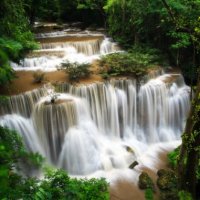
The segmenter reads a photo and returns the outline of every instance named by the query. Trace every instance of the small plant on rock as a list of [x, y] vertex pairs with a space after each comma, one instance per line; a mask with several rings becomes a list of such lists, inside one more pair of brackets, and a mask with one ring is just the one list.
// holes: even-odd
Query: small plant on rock
[[72, 63], [66, 62], [61, 64], [61, 68], [65, 69], [65, 70], [68, 75], [69, 79], [72, 83], [74, 81], [78, 81], [82, 78], [87, 78], [91, 75], [91, 71], [89, 70], [90, 64], [86, 63], [81, 64], [77, 63]]
[[39, 70], [33, 73], [33, 80], [34, 78], [33, 82], [36, 83], [42, 83], [44, 81], [45, 77], [45, 73]]

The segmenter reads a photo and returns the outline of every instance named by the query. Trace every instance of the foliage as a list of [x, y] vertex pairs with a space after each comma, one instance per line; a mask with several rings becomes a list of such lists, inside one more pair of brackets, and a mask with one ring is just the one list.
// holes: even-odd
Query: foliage
[[9, 97], [7, 96], [0, 95], [0, 106], [6, 105], [8, 103], [9, 99]]
[[62, 170], [47, 170], [46, 174], [44, 179], [40, 180], [36, 178], [26, 177], [22, 176], [18, 171], [24, 172], [20, 167], [25, 164], [32, 165], [40, 167], [43, 159], [39, 154], [35, 153], [29, 153], [26, 151], [21, 138], [19, 134], [6, 128], [0, 127], [0, 184], [1, 186], [0, 195], [2, 199], [21, 199], [40, 200], [45, 199], [49, 200], [58, 199], [67, 199], [74, 200], [78, 199], [83, 200], [109, 200], [108, 183], [103, 179], [93, 179], [87, 180], [83, 179], [79, 180], [70, 178], [67, 173]]
[[39, 19], [51, 21], [59, 21], [60, 19], [60, 11], [61, 7], [60, 2], [62, 1], [58, 0], [47, 0], [43, 1], [39, 0], [27, 0], [24, 6], [24, 7], [26, 11], [26, 15], [28, 16], [30, 24], [33, 25], [36, 19]]
[[24, 1], [22, 0], [18, 0], [14, 1], [10, 0], [2, 0], [0, 3], [0, 8], [1, 6], [2, 10], [0, 17], [0, 31], [1, 37], [3, 36], [4, 37], [11, 38], [16, 41], [20, 43], [23, 47], [21, 53], [23, 53], [29, 50], [37, 47], [36, 43], [34, 41], [33, 35], [30, 30], [29, 24], [25, 14], [24, 7]]
[[72, 199], [77, 200], [75, 199], [86, 200], [84, 199], [91, 200], [107, 200], [109, 199], [108, 190], [108, 185], [104, 179], [89, 179], [91, 180], [79, 179], [81, 180], [71, 178], [62, 170], [51, 170], [46, 172], [45, 179], [41, 181], [41, 183], [35, 195], [35, 199], [59, 199]]
[[[196, 0], [189, 1], [187, 0], [176, 0], [178, 1], [170, 0], [156, 0], [152, 1], [142, 0], [141, 1], [135, 0], [108, 0], [104, 8], [107, 14], [108, 29], [113, 38], [126, 48], [131, 48], [131, 46], [135, 44], [139, 45], [143, 44], [158, 48], [163, 52], [168, 55], [171, 65], [176, 65], [180, 67], [184, 64], [190, 69], [191, 69], [188, 65], [196, 67], [200, 64], [200, 60], [198, 59], [199, 53], [196, 49], [199, 45], [199, 40], [198, 29], [199, 25], [200, 1]], [[193, 70], [189, 78], [192, 79], [196, 79], [195, 70]], [[186, 76], [187, 71], [185, 71]]]
[[72, 81], [78, 81], [78, 80], [83, 78], [87, 78], [91, 75], [91, 71], [89, 70], [90, 64], [86, 63], [81, 64], [77, 63], [73, 63], [65, 62], [66, 63], [62, 63], [61, 68], [61, 69], [65, 69], [65, 70], [68, 75], [69, 80]]
[[21, 164], [30, 166], [34, 164], [34, 165], [39, 167], [40, 166], [42, 161], [42, 157], [40, 155], [32, 153], [29, 153], [26, 151], [22, 142], [22, 138], [14, 131], [12, 131], [6, 128], [0, 127], [0, 183], [1, 187], [0, 194], [1, 198], [16, 199], [21, 198], [21, 193], [25, 188], [28, 180], [27, 180], [20, 175], [15, 172], [16, 170], [20, 170], [20, 168]]
[[19, 52], [21, 49], [22, 48], [20, 44], [19, 43], [12, 40], [7, 39], [3, 38], [0, 38], [0, 85], [2, 85], [10, 81], [14, 78], [14, 73], [12, 69], [9, 64], [9, 59], [11, 59], [15, 60], [18, 56]]
[[179, 191], [178, 196], [179, 196], [179, 200], [192, 200], [193, 199], [190, 193], [189, 193], [185, 191]]
[[167, 156], [168, 158], [169, 163], [172, 168], [172, 169], [176, 169], [177, 165], [177, 161], [180, 151], [180, 147], [177, 148], [169, 153], [168, 154]]
[[32, 49], [37, 48], [37, 44], [34, 41], [33, 34], [32, 34], [28, 25], [28, 21], [25, 15], [24, 8], [24, 0], [18, 0], [14, 1], [10, 0], [2, 0], [0, 3], [0, 36], [1, 34], [0, 41], [0, 85], [4, 85], [10, 81], [14, 78], [14, 73], [10, 65], [10, 61], [18, 62], [24, 55], [28, 51]]
[[106, 76], [114, 76], [123, 75], [134, 76], [138, 77], [143, 76], [147, 73], [147, 69], [151, 67], [154, 67], [159, 64], [159, 57], [153, 51], [153, 50], [146, 51], [145, 49], [133, 48], [128, 52], [116, 53], [115, 53], [107, 55], [102, 57], [99, 63], [99, 64], [102, 68], [102, 72], [103, 76], [107, 78]]
[[44, 81], [45, 77], [45, 73], [39, 70], [33, 73], [33, 80], [34, 78], [33, 82], [36, 83], [42, 83]]
[[149, 188], [145, 190], [145, 200], [153, 200], [154, 198], [153, 197], [153, 193], [152, 189]]

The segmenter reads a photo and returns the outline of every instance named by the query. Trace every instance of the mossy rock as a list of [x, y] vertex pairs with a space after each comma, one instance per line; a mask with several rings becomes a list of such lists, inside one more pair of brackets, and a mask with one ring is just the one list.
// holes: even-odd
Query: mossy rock
[[172, 190], [174, 191], [161, 191], [160, 194], [160, 200], [179, 200], [178, 193], [178, 191], [176, 190]]
[[155, 187], [153, 182], [149, 175], [145, 172], [142, 172], [139, 177], [139, 182], [138, 184], [140, 189], [144, 189], [142, 190], [149, 189], [153, 189], [151, 190], [155, 191]]
[[157, 184], [159, 188], [159, 189], [164, 190], [172, 190], [176, 188], [177, 188], [177, 183], [178, 183], [176, 174], [172, 171], [170, 170], [166, 170], [162, 169], [157, 172], [157, 173], [159, 177], [157, 180]]
[[159, 177], [167, 175], [171, 176], [176, 175], [174, 171], [171, 170], [161, 169], [157, 171], [157, 174]]

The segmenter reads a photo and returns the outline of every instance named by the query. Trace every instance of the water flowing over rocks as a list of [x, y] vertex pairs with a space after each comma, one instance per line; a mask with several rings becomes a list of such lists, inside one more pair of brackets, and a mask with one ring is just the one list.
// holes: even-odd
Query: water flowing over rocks
[[[11, 96], [6, 105], [0, 106], [0, 125], [17, 130], [23, 138], [26, 147], [29, 151], [38, 152], [44, 156], [48, 164], [65, 169], [71, 176], [93, 178], [105, 177], [115, 187], [111, 187], [111, 193], [128, 195], [132, 199], [144, 199], [144, 195], [139, 191], [138, 184], [139, 176], [143, 170], [149, 171], [154, 183], [157, 170], [166, 164], [159, 155], [177, 147], [180, 143], [180, 139], [190, 107], [190, 88], [186, 86], [180, 73], [171, 73], [165, 74], [161, 68], [157, 70], [151, 70], [143, 79], [118, 78], [103, 82], [94, 82], [85, 85], [80, 83], [76, 85], [65, 83], [65, 74], [51, 82], [57, 84], [55, 88], [48, 84], [39, 89], [17, 95]], [[80, 63], [91, 62], [103, 55], [119, 51], [118, 45], [105, 35], [102, 30], [94, 31], [87, 29], [83, 31], [75, 26], [71, 28], [66, 26], [60, 27], [54, 24], [38, 28], [39, 32], [44, 28], [44, 32], [36, 33], [36, 38], [40, 45], [40, 49], [29, 54], [19, 65], [12, 63], [14, 70], [38, 70], [54, 72], [60, 64], [67, 61]], [[33, 77], [29, 75], [28, 82]], [[51, 28], [50, 26], [55, 26], [56, 30]], [[26, 77], [28, 72], [23, 72]]]
[[[47, 162], [59, 167], [66, 169], [70, 174], [79, 175], [87, 175], [96, 172], [105, 172], [114, 170], [127, 169], [136, 160], [141, 164], [154, 168], [154, 153], [156, 148], [162, 144], [169, 143], [179, 140], [181, 135], [189, 109], [189, 95], [190, 91], [189, 87], [184, 84], [180, 74], [176, 75], [176, 79], [169, 83], [168, 79], [174, 75], [167, 74], [158, 77], [138, 86], [135, 80], [127, 79], [113, 80], [102, 83], [96, 83], [76, 86], [72, 85], [61, 85], [59, 89], [61, 93], [55, 93], [53, 86], [46, 86], [38, 90], [11, 97], [7, 106], [1, 107], [1, 111], [0, 124], [15, 129], [20, 132], [24, 139], [25, 144], [30, 151], [38, 151], [47, 158]], [[149, 153], [153, 153], [147, 156], [148, 160], [144, 157]], [[56, 95], [55, 101], [50, 100]]]
[[34, 51], [24, 59], [20, 63], [19, 65], [15, 63], [11, 63], [12, 67], [16, 70], [34, 70], [53, 71], [57, 70], [60, 64], [66, 61], [72, 62], [85, 63], [85, 62], [89, 63], [95, 60], [100, 58], [100, 56], [115, 52], [120, 50], [119, 46], [114, 42], [113, 42], [111, 38], [106, 37], [103, 33], [92, 31], [87, 30], [83, 31], [79, 31], [78, 29], [72, 30], [74, 29], [69, 30], [55, 31], [54, 32], [40, 33], [36, 34], [36, 38], [40, 45], [40, 49]]

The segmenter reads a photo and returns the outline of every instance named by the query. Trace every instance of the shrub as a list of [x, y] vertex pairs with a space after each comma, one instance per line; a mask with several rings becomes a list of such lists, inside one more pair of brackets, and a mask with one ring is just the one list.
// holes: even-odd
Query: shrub
[[169, 153], [167, 154], [169, 155], [167, 155], [170, 166], [174, 169], [177, 167], [177, 161], [180, 149], [180, 147], [177, 148], [171, 152]]
[[[19, 174], [15, 172], [20, 170], [21, 162], [25, 167], [25, 165], [29, 166], [29, 170], [31, 166], [41, 167], [40, 166], [43, 159], [39, 154], [35, 153], [29, 153], [26, 151], [24, 146], [22, 140], [21, 136], [16, 132], [0, 126], [0, 183], [1, 187], [0, 191], [0, 195], [2, 199], [28, 199], [26, 198], [22, 198], [28, 191], [29, 195], [33, 187], [36, 183], [36, 180], [31, 178], [29, 179], [24, 178]], [[28, 187], [28, 183], [32, 182], [31, 186], [30, 187], [30, 183]]]
[[61, 170], [51, 170], [46, 172], [45, 179], [41, 181], [40, 187], [38, 187], [38, 189], [35, 195], [35, 197], [43, 197], [43, 199], [71, 199], [77, 200], [75, 199], [83, 200], [87, 199], [88, 200], [107, 200], [109, 199], [108, 186], [107, 182], [103, 179], [92, 179], [88, 180], [84, 179], [80, 179], [70, 178], [65, 171]]
[[45, 73], [39, 70], [33, 73], [33, 80], [34, 78], [33, 82], [36, 83], [42, 83], [44, 81], [45, 77]]
[[14, 72], [10, 65], [9, 64], [9, 58], [7, 54], [5, 53], [4, 49], [1, 45], [1, 39], [0, 42], [0, 85], [5, 85], [6, 83], [11, 81], [14, 77]]
[[66, 172], [60, 169], [54, 170], [46, 170], [45, 178], [41, 180], [36, 178], [27, 177], [23, 177], [18, 173], [20, 169], [18, 166], [20, 162], [26, 163], [32, 166], [40, 167], [43, 159], [38, 153], [28, 153], [25, 148], [23, 144], [22, 139], [17, 132], [4, 128], [0, 126], [0, 186], [1, 184], [0, 195], [1, 199], [16, 199], [45, 200], [64, 199], [77, 200], [75, 199], [84, 200], [109, 200], [108, 183], [103, 179], [92, 179], [88, 180], [84, 179], [78, 179], [70, 178]]
[[61, 68], [65, 69], [65, 70], [68, 75], [70, 81], [77, 81], [82, 78], [87, 78], [91, 75], [91, 71], [89, 70], [90, 64], [86, 63], [82, 64], [76, 63], [72, 63], [66, 62], [61, 64]]
[[113, 76], [123, 75], [127, 76], [134, 76], [138, 77], [143, 76], [147, 73], [147, 69], [151, 67], [154, 67], [159, 64], [159, 60], [158, 57], [152, 49], [152, 51], [138, 50], [135, 48], [128, 52], [115, 53], [104, 56], [102, 56], [100, 61], [99, 62], [100, 67], [103, 69], [101, 73], [104, 77], [106, 73], [106, 79], [108, 75]]
[[145, 200], [153, 200], [154, 198], [153, 197], [153, 193], [152, 189], [149, 188], [145, 190]]
[[192, 196], [190, 195], [191, 194], [185, 191], [180, 191], [178, 192], [179, 200], [192, 200]]

